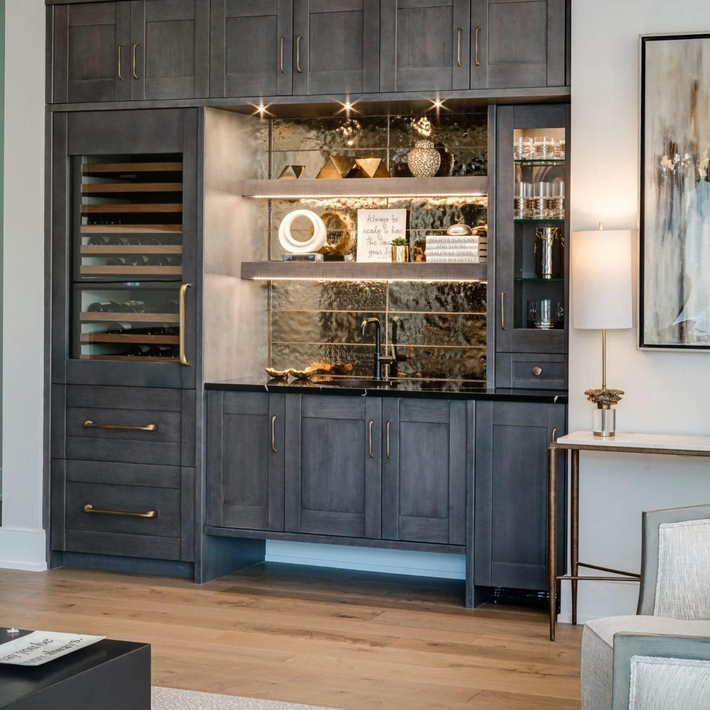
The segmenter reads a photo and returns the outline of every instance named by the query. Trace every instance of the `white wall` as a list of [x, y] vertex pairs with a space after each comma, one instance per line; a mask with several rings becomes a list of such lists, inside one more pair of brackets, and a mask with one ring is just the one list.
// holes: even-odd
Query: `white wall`
[[[573, 0], [571, 217], [573, 229], [595, 229], [600, 219], [609, 228], [638, 228], [638, 160], [639, 34], [710, 31], [710, 4], [705, 0]], [[581, 560], [636, 572], [640, 565], [641, 511], [710, 502], [710, 460], [684, 458], [581, 454]], [[609, 333], [609, 385], [625, 390], [626, 395], [618, 410], [618, 427], [621, 431], [710, 434], [710, 354], [660, 353], [637, 350], [635, 330]], [[600, 334], [592, 331], [572, 331], [570, 345], [570, 429], [591, 429], [592, 407], [583, 397], [584, 388], [600, 386]], [[635, 613], [638, 584], [581, 583], [579, 612], [582, 619], [606, 615]], [[563, 603], [563, 620], [569, 612], [568, 592]]]
[[45, 8], [41, 0], [6, 0], [5, 156], [3, 310], [3, 525], [0, 529], [0, 567], [45, 570], [45, 537], [42, 527], [43, 408], [44, 371], [43, 362], [44, 336], [44, 136]]

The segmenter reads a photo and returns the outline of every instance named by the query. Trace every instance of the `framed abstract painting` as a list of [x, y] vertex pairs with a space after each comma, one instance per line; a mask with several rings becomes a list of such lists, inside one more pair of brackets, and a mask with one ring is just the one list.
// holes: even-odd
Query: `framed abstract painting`
[[639, 344], [643, 348], [686, 350], [710, 350], [710, 34], [641, 37], [641, 178]]

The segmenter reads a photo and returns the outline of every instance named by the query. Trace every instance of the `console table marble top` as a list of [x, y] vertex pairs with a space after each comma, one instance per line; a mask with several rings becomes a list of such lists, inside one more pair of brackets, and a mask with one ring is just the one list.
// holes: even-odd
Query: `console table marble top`
[[614, 437], [604, 438], [596, 436], [590, 431], [577, 431], [561, 437], [553, 442], [553, 447], [563, 449], [575, 449], [605, 451], [616, 451], [632, 453], [663, 453], [702, 456], [710, 456], [710, 436], [698, 436], [630, 433], [617, 433]]

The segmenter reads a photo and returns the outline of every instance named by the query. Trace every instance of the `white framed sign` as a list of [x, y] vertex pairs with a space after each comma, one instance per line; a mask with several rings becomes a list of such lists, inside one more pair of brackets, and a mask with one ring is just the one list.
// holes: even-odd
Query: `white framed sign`
[[397, 238], [406, 238], [407, 209], [376, 209], [374, 210], [358, 210], [357, 262], [391, 262], [391, 241]]

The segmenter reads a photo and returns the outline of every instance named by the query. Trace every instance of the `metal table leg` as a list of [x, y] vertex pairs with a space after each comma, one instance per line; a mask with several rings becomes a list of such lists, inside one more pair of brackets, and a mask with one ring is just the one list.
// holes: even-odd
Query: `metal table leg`
[[555, 432], [553, 432], [553, 441], [548, 450], [548, 574], [550, 629], [550, 640], [555, 641], [556, 610], [557, 562], [557, 451], [554, 445]]
[[571, 450], [571, 574], [574, 579], [571, 581], [572, 593], [572, 623], [577, 625], [578, 581], [576, 578], [579, 574], [579, 450]]

